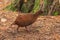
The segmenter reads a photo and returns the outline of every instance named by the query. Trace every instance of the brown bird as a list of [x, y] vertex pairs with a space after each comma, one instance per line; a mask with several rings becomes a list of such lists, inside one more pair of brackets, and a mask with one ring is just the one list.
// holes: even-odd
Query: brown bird
[[31, 13], [27, 14], [29, 13], [26, 14], [22, 13], [21, 15], [20, 12], [14, 23], [15, 24], [19, 25], [18, 26], [17, 31], [21, 25], [21, 27], [25, 27], [28, 32], [27, 27], [28, 26], [35, 22], [39, 15], [43, 13], [41, 10], [37, 11], [35, 14]]

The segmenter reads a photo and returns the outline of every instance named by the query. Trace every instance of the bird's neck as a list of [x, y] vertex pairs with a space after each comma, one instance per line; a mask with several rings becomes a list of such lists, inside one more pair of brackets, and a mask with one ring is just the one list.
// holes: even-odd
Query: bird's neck
[[37, 17], [41, 14], [44, 13], [40, 10], [38, 11], [33, 15], [36, 17]]

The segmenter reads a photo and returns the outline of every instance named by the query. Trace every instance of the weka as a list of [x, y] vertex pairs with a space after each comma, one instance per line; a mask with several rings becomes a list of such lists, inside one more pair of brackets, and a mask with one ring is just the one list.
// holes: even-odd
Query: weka
[[29, 13], [23, 14], [25, 13], [19, 13], [18, 16], [15, 21], [15, 22], [13, 23], [18, 25], [17, 31], [21, 25], [21, 27], [25, 27], [28, 32], [27, 27], [29, 25], [30, 25], [35, 22], [39, 15], [43, 13], [41, 10], [37, 11], [35, 14], [31, 13], [27, 14]]

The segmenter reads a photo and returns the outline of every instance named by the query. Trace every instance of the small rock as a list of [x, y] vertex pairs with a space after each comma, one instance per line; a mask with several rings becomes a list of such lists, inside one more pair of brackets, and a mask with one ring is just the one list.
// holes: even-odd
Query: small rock
[[8, 20], [5, 18], [1, 18], [1, 22], [6, 22]]

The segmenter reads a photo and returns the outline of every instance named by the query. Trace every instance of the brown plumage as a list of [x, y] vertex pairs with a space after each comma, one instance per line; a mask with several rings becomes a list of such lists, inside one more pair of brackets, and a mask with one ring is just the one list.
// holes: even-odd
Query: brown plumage
[[43, 13], [42, 12], [40, 9], [39, 11], [34, 14], [32, 13], [27, 14], [29, 13], [26, 14], [22, 13], [21, 15], [20, 12], [14, 23], [18, 25], [17, 31], [20, 26], [22, 27], [25, 27], [28, 32], [27, 27], [29, 25], [30, 25], [35, 22], [39, 15]]

